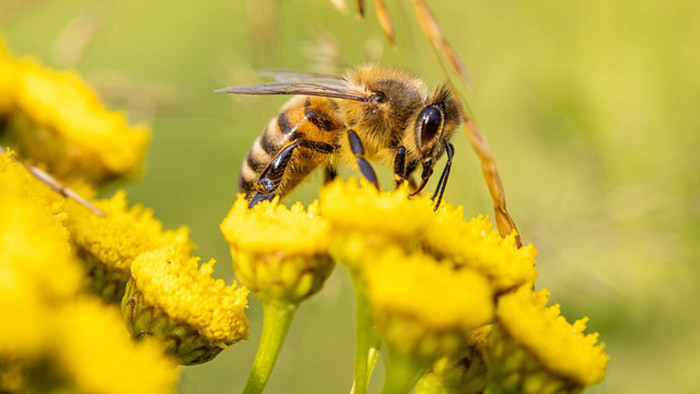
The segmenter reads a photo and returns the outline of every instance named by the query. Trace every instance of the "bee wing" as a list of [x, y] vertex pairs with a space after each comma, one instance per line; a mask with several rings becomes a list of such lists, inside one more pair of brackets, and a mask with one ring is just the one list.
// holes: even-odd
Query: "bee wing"
[[352, 87], [342, 81], [335, 83], [329, 83], [298, 81], [287, 81], [285, 82], [276, 82], [263, 84], [234, 87], [216, 90], [218, 92], [237, 94], [260, 95], [299, 95], [318, 96], [361, 101], [367, 101], [372, 94]]
[[287, 70], [276, 70], [272, 69], [270, 70], [258, 70], [257, 73], [262, 76], [273, 78], [279, 82], [296, 82], [294, 81], [303, 82], [326, 83], [341, 83], [345, 82], [345, 78], [342, 76], [331, 74], [321, 73], [303, 72]]

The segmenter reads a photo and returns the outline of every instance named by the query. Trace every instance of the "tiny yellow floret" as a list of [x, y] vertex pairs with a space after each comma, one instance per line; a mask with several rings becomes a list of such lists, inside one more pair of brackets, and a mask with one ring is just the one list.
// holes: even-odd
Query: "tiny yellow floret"
[[609, 356], [604, 353], [605, 345], [598, 342], [598, 333], [584, 334], [587, 318], [578, 319], [572, 326], [560, 313], [560, 308], [558, 304], [546, 308], [548, 292], [544, 290], [534, 292], [527, 286], [523, 286], [515, 292], [507, 294], [499, 298], [496, 314], [504, 329], [522, 346], [527, 349], [550, 370], [583, 385], [591, 385], [603, 380]]
[[143, 295], [146, 304], [155, 305], [164, 310], [172, 319], [189, 324], [212, 342], [229, 345], [248, 337], [249, 323], [246, 314], [248, 289], [239, 286], [234, 282], [228, 287], [222, 279], [215, 279], [211, 277], [215, 260], [199, 265], [199, 258], [186, 256], [173, 246], [163, 248], [141, 254], [132, 264], [131, 270], [136, 286]]
[[117, 309], [103, 304], [95, 298], [82, 298], [64, 306], [58, 313], [56, 320], [55, 344], [56, 352], [61, 369], [75, 387], [75, 392], [115, 394], [143, 394], [173, 393], [178, 375], [178, 371], [174, 362], [164, 356], [162, 347], [151, 341], [135, 344], [130, 339]]

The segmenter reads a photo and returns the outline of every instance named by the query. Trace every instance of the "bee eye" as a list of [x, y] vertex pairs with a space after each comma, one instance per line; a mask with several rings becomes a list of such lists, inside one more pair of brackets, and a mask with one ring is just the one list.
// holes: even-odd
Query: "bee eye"
[[385, 94], [381, 92], [376, 92], [369, 97], [369, 101], [375, 103], [383, 103], [387, 101], [387, 98]]
[[420, 113], [416, 121], [416, 141], [424, 146], [428, 144], [439, 134], [443, 121], [443, 117], [442, 113], [436, 105], [431, 105], [424, 108]]

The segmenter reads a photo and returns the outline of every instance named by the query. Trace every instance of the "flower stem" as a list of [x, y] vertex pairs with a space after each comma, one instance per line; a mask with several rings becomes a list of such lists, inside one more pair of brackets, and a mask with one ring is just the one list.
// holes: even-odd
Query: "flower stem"
[[243, 391], [244, 394], [257, 394], [262, 392], [278, 356], [285, 338], [287, 334], [298, 305], [290, 304], [279, 304], [267, 302], [263, 304], [263, 312], [264, 318], [261, 338], [254, 362], [245, 387]]
[[416, 383], [422, 374], [430, 365], [430, 361], [406, 355], [402, 355], [389, 352], [388, 356], [386, 375], [384, 385], [382, 390], [382, 394], [404, 394], [409, 392]]
[[377, 358], [379, 342], [373, 332], [371, 318], [371, 313], [365, 290], [365, 286], [363, 281], [359, 274], [356, 273], [352, 275], [355, 295], [356, 321], [355, 349], [354, 372], [354, 381], [351, 393], [356, 394], [366, 394], [369, 380]]

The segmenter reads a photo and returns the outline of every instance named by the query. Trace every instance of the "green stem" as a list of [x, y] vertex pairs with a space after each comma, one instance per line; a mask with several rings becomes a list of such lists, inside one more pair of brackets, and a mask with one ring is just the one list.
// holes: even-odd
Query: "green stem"
[[365, 286], [363, 281], [359, 274], [355, 273], [352, 276], [355, 296], [356, 320], [355, 354], [354, 367], [354, 381], [351, 393], [356, 394], [366, 394], [369, 381], [377, 357], [379, 342], [373, 332], [370, 306], [366, 295]]
[[386, 375], [384, 385], [382, 390], [382, 394], [404, 394], [410, 391], [423, 373], [427, 370], [431, 363], [430, 361], [407, 355], [403, 355], [389, 352], [388, 357]]
[[261, 338], [254, 362], [245, 387], [243, 391], [244, 394], [257, 394], [262, 392], [278, 356], [296, 311], [297, 305], [289, 304], [283, 305], [267, 302], [263, 304], [263, 310], [264, 318]]

